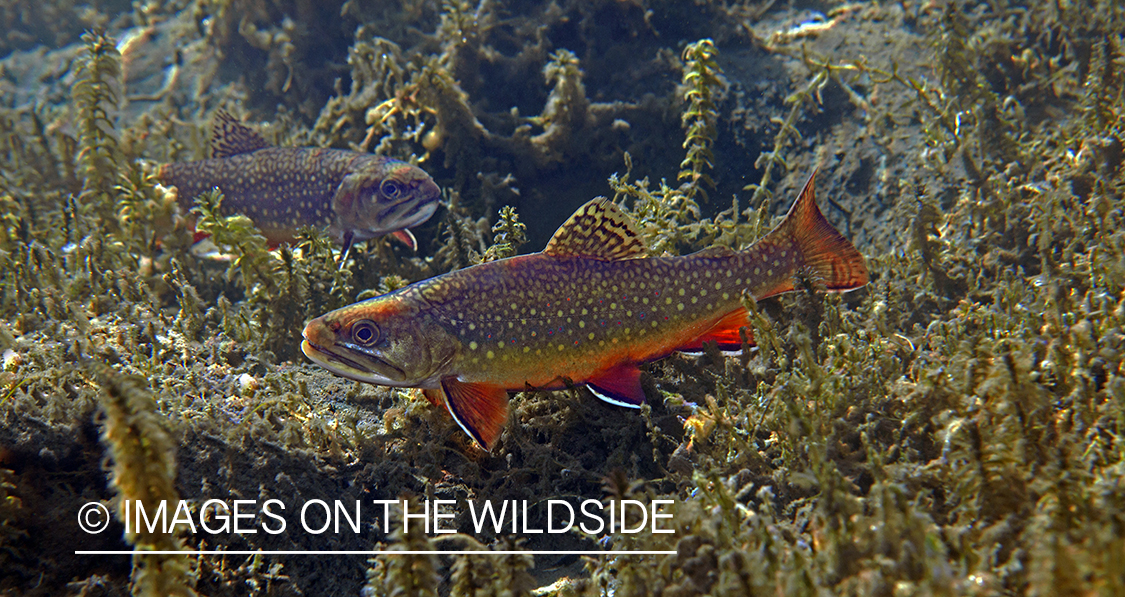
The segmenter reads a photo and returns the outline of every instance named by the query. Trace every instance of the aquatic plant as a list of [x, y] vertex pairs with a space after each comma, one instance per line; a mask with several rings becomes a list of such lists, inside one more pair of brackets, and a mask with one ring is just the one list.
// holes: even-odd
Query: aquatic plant
[[503, 206], [499, 212], [499, 219], [492, 229], [494, 235], [492, 244], [480, 258], [481, 263], [511, 257], [517, 254], [519, 250], [527, 241], [525, 225], [519, 221], [518, 215], [512, 206]]
[[[659, 6], [649, 17], [633, 3], [583, 1], [535, 21], [516, 4], [456, 50], [456, 39], [438, 33], [443, 10], [467, 28], [479, 6], [348, 4], [349, 18], [365, 19], [354, 41], [353, 82], [311, 133], [293, 118], [285, 134], [310, 136], [318, 145], [377, 147], [441, 170], [442, 140], [463, 154], [463, 188], [435, 245], [412, 257], [381, 243], [371, 243], [340, 269], [327, 238], [310, 231], [294, 248], [269, 254], [243, 236], [243, 222], [214, 220], [235, 268], [183, 252], [184, 230], [168, 235], [149, 219], [167, 198], [107, 147], [151, 149], [171, 125], [138, 124], [147, 142], [130, 145], [113, 125], [111, 102], [0, 108], [0, 591], [125, 591], [129, 573], [94, 567], [47, 545], [33, 563], [20, 531], [35, 532], [40, 520], [68, 520], [85, 499], [110, 500], [101, 451], [84, 438], [111, 379], [164, 429], [164, 443], [177, 445], [181, 495], [440, 490], [502, 499], [563, 495], [673, 498], [677, 534], [645, 537], [644, 548], [677, 550], [669, 557], [591, 557], [559, 594], [1118, 594], [1124, 592], [1125, 236], [1123, 225], [1121, 4], [1107, 0], [967, 10], [966, 4], [851, 6], [769, 46], [752, 42], [770, 38], [769, 22], [792, 13], [782, 7], [733, 23], [747, 6], [693, 5], [682, 27], [671, 27]], [[669, 82], [650, 112], [620, 109], [636, 137], [667, 139], [677, 129], [676, 54], [661, 43], [713, 34], [723, 46], [732, 110], [759, 110], [764, 128], [738, 141], [764, 148], [754, 187], [715, 215], [659, 176], [679, 174], [684, 156], [675, 142], [664, 152], [633, 150], [610, 185], [640, 220], [650, 249], [677, 254], [713, 245], [742, 246], [760, 236], [785, 202], [780, 193], [820, 163], [820, 203], [831, 218], [849, 217], [873, 272], [867, 289], [843, 297], [822, 297], [806, 289], [758, 304], [747, 298], [757, 351], [734, 358], [672, 356], [645, 369], [650, 404], [639, 413], [599, 405], [583, 392], [519, 392], [499, 458], [472, 453], [451, 421], [421, 398], [303, 370], [295, 353], [302, 317], [455, 267], [508, 253], [518, 237], [512, 194], [485, 195], [489, 177], [519, 176], [520, 216], [534, 230], [534, 196], [550, 183], [588, 191], [589, 171], [540, 177], [532, 150], [513, 155], [519, 135], [536, 136], [535, 114], [508, 114], [512, 95], [491, 94], [485, 82], [501, 71], [520, 81], [521, 109], [579, 81], [594, 119], [581, 134], [613, 128], [599, 116], [607, 89], [628, 101], [636, 66], [610, 68], [590, 30], [607, 14], [632, 16], [638, 38], [621, 45]], [[221, 595], [235, 584], [251, 591], [356, 591], [363, 566], [342, 558], [334, 575], [294, 559], [206, 558], [199, 563], [197, 590]], [[493, 592], [500, 580], [540, 571], [490, 554], [415, 562], [394, 580], [419, 589]], [[78, 156], [79, 134], [92, 115], [97, 129], [80, 160], [108, 156], [100, 179], [88, 179]], [[538, 77], [561, 38], [582, 62], [560, 60], [559, 84]], [[297, 97], [303, 64], [280, 97], [290, 115], [321, 107]], [[175, 106], [173, 131], [207, 130], [191, 102]], [[240, 3], [268, 9], [257, 33], [283, 33], [279, 7], [290, 3]], [[588, 165], [612, 153], [598, 143], [569, 145], [574, 160]], [[772, 63], [765, 95], [743, 79], [744, 65]], [[429, 54], [457, 50], [462, 70], [480, 80], [462, 80]], [[146, 471], [168, 472], [163, 451], [131, 461]], [[395, 591], [386, 557], [371, 580], [377, 591]], [[229, 44], [241, 44], [240, 13], [225, 16]], [[368, 549], [381, 535], [339, 539], [342, 548]], [[739, 149], [720, 138], [708, 148], [724, 160]], [[261, 535], [220, 544], [270, 548]], [[83, 209], [108, 209], [108, 217], [77, 223]], [[608, 546], [641, 545], [631, 536], [607, 536]], [[397, 11], [418, 11], [411, 37]], [[276, 83], [289, 77], [285, 61], [271, 63]], [[104, 361], [106, 378], [91, 374], [88, 361]], [[476, 537], [486, 548], [503, 546], [504, 538]], [[724, 35], [753, 49], [727, 51]]]
[[[122, 85], [121, 78], [120, 57], [115, 42], [102, 31], [84, 33], [85, 52], [80, 61], [78, 73], [72, 92], [78, 118], [78, 152], [76, 157], [83, 188], [77, 199], [72, 225], [76, 227], [93, 218], [101, 218], [112, 222], [114, 189], [118, 179], [118, 165], [121, 161], [120, 151], [114, 131], [116, 114]], [[80, 238], [86, 231], [75, 230], [73, 240]]]
[[699, 194], [706, 200], [707, 194], [703, 186], [714, 188], [714, 182], [707, 172], [713, 165], [714, 156], [711, 147], [717, 134], [716, 123], [719, 116], [716, 105], [716, 95], [724, 86], [721, 71], [714, 57], [719, 53], [712, 40], [704, 39], [686, 46], [683, 52], [684, 70], [682, 79], [683, 99], [687, 104], [681, 116], [682, 125], [687, 129], [683, 146], [687, 154], [680, 166], [679, 180], [688, 179], [686, 194], [690, 199]]
[[[179, 501], [175, 486], [176, 469], [174, 441], [167, 431], [151, 394], [145, 388], [145, 382], [137, 377], [121, 376], [103, 369], [103, 393], [101, 402], [105, 417], [102, 436], [109, 448], [113, 463], [112, 483], [118, 492], [115, 507], [118, 520], [126, 525], [126, 540], [138, 550], [178, 551], [184, 549], [183, 542], [174, 535], [151, 529], [139, 522], [136, 512], [139, 503], [147, 512], [154, 513], [160, 508], [170, 508]], [[134, 555], [133, 559], [132, 594], [138, 596], [194, 596], [192, 574], [186, 556], [164, 555]]]
[[[437, 596], [440, 578], [436, 571], [438, 564], [435, 556], [424, 554], [405, 554], [378, 557], [371, 560], [372, 566], [367, 572], [367, 582], [364, 588], [364, 595], [368, 597], [395, 596], [402, 595]], [[411, 519], [406, 522], [410, 527], [404, 527], [401, 518], [392, 517], [389, 523], [394, 530], [389, 533], [392, 540], [389, 544], [377, 544], [376, 549], [391, 551], [434, 551], [436, 546], [426, 534], [423, 521], [416, 519]]]
[[6, 565], [11, 558], [24, 556], [19, 544], [20, 540], [28, 537], [28, 533], [19, 527], [19, 520], [23, 514], [23, 507], [22, 500], [14, 493], [17, 488], [16, 484], [11, 481], [14, 476], [11, 470], [0, 468], [0, 565]]

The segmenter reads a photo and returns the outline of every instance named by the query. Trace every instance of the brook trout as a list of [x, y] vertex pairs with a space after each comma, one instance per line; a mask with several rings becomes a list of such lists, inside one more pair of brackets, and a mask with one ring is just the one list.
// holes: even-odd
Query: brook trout
[[741, 349], [740, 327], [748, 325], [748, 313], [739, 300], [744, 290], [759, 299], [794, 290], [797, 274], [808, 276], [829, 291], [844, 292], [863, 286], [869, 277], [862, 255], [821, 215], [814, 198], [814, 172], [782, 223], [744, 252], [716, 246], [687, 256], [649, 258], [631, 219], [613, 203], [599, 198], [584, 205], [559, 228], [541, 253], [512, 257], [452, 272], [322, 315], [305, 325], [302, 350], [312, 361], [338, 375], [373, 384], [421, 388], [432, 403], [444, 406], [467, 434], [487, 451], [493, 447], [507, 419], [508, 392], [531, 388], [555, 390], [582, 383], [597, 397], [616, 405], [638, 408], [645, 402], [638, 366], [677, 351], [698, 351], [709, 341], [728, 351]]
[[437, 209], [440, 189], [425, 171], [402, 161], [346, 150], [271, 146], [254, 130], [242, 124], [225, 112], [218, 112], [211, 142], [212, 159], [167, 164], [161, 167], [157, 176], [161, 183], [178, 188], [178, 202], [185, 212], [193, 207], [194, 197], [217, 186], [224, 194], [223, 212], [243, 214], [251, 218], [271, 244], [292, 241], [301, 226], [325, 228], [343, 246], [345, 257], [352, 243], [391, 234], [416, 250], [416, 242], [408, 229], [427, 220]]

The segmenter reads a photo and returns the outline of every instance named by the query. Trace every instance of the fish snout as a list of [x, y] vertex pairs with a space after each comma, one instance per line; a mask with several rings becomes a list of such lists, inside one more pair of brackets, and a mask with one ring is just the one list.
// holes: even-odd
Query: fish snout
[[323, 347], [327, 347], [332, 346], [335, 342], [335, 335], [325, 323], [323, 317], [318, 317], [308, 322], [302, 332], [303, 339], [302, 346], [302, 350], [306, 355], [311, 357], [310, 350], [323, 352]]
[[429, 201], [437, 202], [440, 197], [441, 189], [433, 179], [428, 176], [425, 177], [419, 186], [419, 195]]

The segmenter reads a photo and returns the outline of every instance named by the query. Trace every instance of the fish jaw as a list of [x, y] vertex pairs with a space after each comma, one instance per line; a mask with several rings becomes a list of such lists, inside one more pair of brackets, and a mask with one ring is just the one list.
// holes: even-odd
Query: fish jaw
[[440, 189], [430, 176], [418, 167], [400, 161], [363, 155], [344, 178], [332, 199], [332, 205], [337, 217], [336, 232], [340, 238], [350, 237], [356, 241], [366, 240], [414, 227], [428, 220], [437, 210], [441, 194]]
[[327, 313], [308, 322], [303, 331], [302, 351], [311, 361], [335, 374], [361, 382], [398, 387], [436, 388], [455, 356], [459, 345], [439, 326], [433, 324], [425, 313], [420, 313], [410, 300], [413, 293], [408, 288]]
[[[400, 385], [404, 375], [403, 371], [383, 362], [376, 354], [369, 353], [361, 346], [348, 342], [342, 343], [337, 341], [337, 334], [331, 331], [321, 317], [308, 322], [303, 332], [302, 351], [313, 362], [336, 375], [366, 383], [395, 386]], [[356, 352], [362, 354], [367, 353], [367, 358], [357, 358]]]

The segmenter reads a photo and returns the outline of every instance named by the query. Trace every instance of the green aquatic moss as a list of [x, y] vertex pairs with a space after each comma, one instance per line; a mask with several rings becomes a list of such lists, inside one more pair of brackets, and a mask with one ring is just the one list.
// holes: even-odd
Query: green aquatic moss
[[691, 198], [698, 194], [706, 199], [707, 195], [704, 186], [714, 188], [714, 182], [706, 171], [711, 168], [714, 157], [711, 148], [717, 135], [716, 124], [719, 114], [716, 107], [716, 95], [724, 86], [722, 72], [714, 57], [719, 53], [712, 40], [704, 39], [686, 46], [682, 54], [685, 65], [682, 80], [684, 101], [687, 105], [681, 116], [682, 125], [687, 129], [683, 146], [687, 153], [677, 178], [688, 181], [687, 195]]
[[[156, 513], [159, 507], [170, 508], [179, 500], [174, 484], [176, 472], [175, 446], [157, 410], [152, 395], [145, 389], [143, 380], [136, 377], [120, 377], [105, 371], [104, 391], [101, 403], [105, 416], [103, 439], [110, 449], [113, 462], [112, 482], [118, 493], [115, 508], [118, 520], [124, 524], [132, 518], [132, 524], [127, 526], [126, 539], [137, 551], [154, 550], [176, 551], [184, 549], [184, 543], [176, 536], [159, 531], [153, 532], [136, 520], [137, 514], [127, 514], [125, 509], [134, 509], [137, 503], [142, 504], [147, 512]], [[139, 596], [195, 596], [191, 565], [186, 556], [164, 555], [135, 555], [133, 559], [132, 594]]]
[[[114, 129], [122, 85], [120, 59], [114, 40], [101, 31], [84, 33], [85, 52], [80, 61], [76, 81], [73, 87], [73, 99], [78, 115], [78, 172], [82, 180], [82, 190], [76, 200], [73, 225], [80, 226], [92, 218], [103, 218], [111, 222], [114, 190], [122, 157]], [[74, 239], [80, 238], [86, 231], [74, 230]]]
[[510, 206], [505, 206], [500, 209], [498, 222], [491, 228], [494, 235], [492, 244], [480, 258], [481, 262], [491, 261], [515, 256], [519, 250], [527, 241], [525, 224], [521, 223], [515, 209]]
[[[372, 566], [367, 573], [367, 583], [364, 589], [364, 594], [374, 597], [402, 595], [437, 596], [440, 578], [437, 572], [437, 559], [434, 555], [418, 554], [404, 554], [383, 556], [371, 560]], [[404, 529], [402, 519], [391, 522], [394, 529], [389, 535], [394, 539], [389, 545], [380, 545], [376, 548], [391, 551], [431, 551], [435, 549], [433, 541], [426, 535], [423, 521], [415, 519], [408, 520], [409, 532]]]

